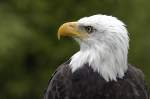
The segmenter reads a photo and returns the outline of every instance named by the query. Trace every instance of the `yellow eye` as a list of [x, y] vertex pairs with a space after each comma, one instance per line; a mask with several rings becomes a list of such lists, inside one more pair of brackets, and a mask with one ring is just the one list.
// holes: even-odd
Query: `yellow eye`
[[92, 26], [86, 26], [84, 27], [86, 31], [86, 32], [91, 33], [92, 33], [94, 29], [93, 28]]

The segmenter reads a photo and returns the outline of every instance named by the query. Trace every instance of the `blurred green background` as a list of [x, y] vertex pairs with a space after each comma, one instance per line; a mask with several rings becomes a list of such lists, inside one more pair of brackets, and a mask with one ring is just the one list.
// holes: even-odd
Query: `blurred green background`
[[78, 46], [72, 39], [65, 39], [58, 41], [56, 35], [58, 27], [63, 23], [69, 21], [77, 20], [82, 17], [101, 13], [102, 14], [112, 15], [117, 17], [125, 22], [130, 33], [130, 37], [129, 62], [134, 65], [142, 69], [145, 74], [146, 80], [150, 86], [150, 22], [150, 0], [81, 0], [20, 0], [0, 0], [0, 99], [43, 99], [43, 92], [46, 87], [52, 73], [60, 64], [70, 58], [71, 55], [80, 49]]

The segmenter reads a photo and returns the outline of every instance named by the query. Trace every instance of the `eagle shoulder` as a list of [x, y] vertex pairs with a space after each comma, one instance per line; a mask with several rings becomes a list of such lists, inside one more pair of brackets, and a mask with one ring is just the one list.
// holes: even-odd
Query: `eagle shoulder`
[[69, 74], [71, 71], [68, 66], [69, 61], [68, 61], [64, 63], [58, 67], [52, 75], [48, 83], [48, 85], [47, 89], [45, 89], [44, 95], [44, 99], [68, 99], [64, 97], [68, 96], [67, 95], [66, 91], [67, 89], [67, 79], [65, 78], [68, 78]]

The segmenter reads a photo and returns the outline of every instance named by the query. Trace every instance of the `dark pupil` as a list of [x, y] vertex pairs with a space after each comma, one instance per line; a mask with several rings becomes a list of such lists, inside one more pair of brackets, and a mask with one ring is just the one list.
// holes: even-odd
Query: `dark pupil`
[[93, 28], [90, 26], [86, 26], [85, 28], [87, 32], [91, 33], [92, 31], [93, 33]]

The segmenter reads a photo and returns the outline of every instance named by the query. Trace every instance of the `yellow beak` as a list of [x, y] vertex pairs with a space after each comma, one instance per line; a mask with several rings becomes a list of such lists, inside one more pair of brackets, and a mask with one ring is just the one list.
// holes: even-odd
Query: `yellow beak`
[[67, 36], [76, 37], [80, 37], [80, 32], [78, 30], [77, 22], [69, 22], [65, 23], [59, 27], [57, 35], [58, 37], [59, 40], [61, 36]]

